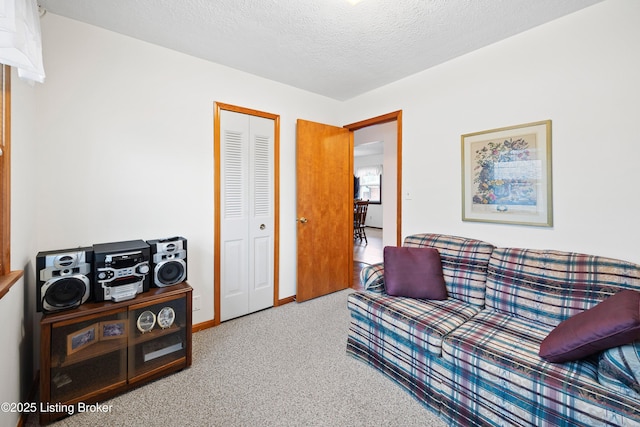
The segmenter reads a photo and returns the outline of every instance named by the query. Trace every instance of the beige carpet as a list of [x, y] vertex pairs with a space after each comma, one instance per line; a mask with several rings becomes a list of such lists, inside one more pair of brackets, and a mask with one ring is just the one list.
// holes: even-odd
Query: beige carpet
[[112, 406], [112, 412], [105, 414], [78, 413], [51, 425], [60, 426], [225, 426], [445, 426], [443, 422], [383, 375], [363, 363], [348, 356], [345, 351], [349, 317], [346, 305], [347, 290], [303, 303], [293, 303], [226, 322], [217, 327], [193, 334], [193, 364], [190, 368], [102, 403]]

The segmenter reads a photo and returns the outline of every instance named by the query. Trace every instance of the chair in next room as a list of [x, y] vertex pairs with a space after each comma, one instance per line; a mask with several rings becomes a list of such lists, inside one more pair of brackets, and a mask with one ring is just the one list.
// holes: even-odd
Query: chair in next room
[[366, 219], [369, 201], [356, 200], [354, 203], [354, 239], [364, 240], [366, 245], [368, 243], [365, 231], [365, 221]]

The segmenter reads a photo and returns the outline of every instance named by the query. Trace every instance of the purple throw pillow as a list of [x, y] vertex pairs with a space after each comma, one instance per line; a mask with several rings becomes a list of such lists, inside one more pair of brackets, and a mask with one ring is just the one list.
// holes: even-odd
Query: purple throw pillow
[[632, 290], [624, 290], [606, 299], [590, 309], [573, 316], [559, 324], [541, 343], [539, 351], [540, 356], [548, 361], [557, 363], [581, 359], [606, 349], [627, 344], [640, 338], [640, 293]]
[[439, 252], [432, 248], [396, 247], [386, 246], [384, 250], [384, 281], [387, 294], [394, 296], [401, 296], [424, 299], [441, 300], [447, 299], [447, 292], [442, 270], [442, 266]]

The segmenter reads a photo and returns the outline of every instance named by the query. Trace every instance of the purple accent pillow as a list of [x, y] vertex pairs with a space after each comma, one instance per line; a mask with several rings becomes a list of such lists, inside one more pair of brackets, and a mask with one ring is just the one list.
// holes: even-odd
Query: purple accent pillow
[[433, 248], [398, 247], [386, 246], [384, 250], [384, 279], [386, 291], [388, 295], [423, 299], [442, 300], [447, 299], [447, 292], [443, 274], [441, 261], [439, 252]]
[[632, 290], [624, 290], [606, 299], [590, 309], [573, 316], [559, 324], [541, 343], [539, 351], [540, 356], [548, 361], [557, 363], [581, 359], [606, 349], [623, 345], [630, 343], [640, 338], [640, 293]]

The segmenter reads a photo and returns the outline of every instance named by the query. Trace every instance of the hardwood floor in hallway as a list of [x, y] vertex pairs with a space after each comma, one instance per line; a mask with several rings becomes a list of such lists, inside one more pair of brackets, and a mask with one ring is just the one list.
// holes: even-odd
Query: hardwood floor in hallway
[[360, 285], [359, 278], [360, 270], [366, 265], [378, 263], [383, 261], [382, 229], [376, 228], [366, 227], [365, 231], [367, 238], [367, 243], [363, 240], [354, 240], [353, 251], [354, 266], [353, 289], [362, 289]]

